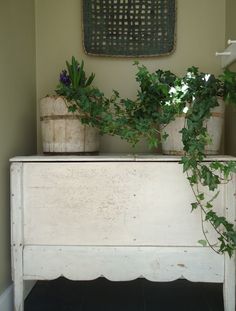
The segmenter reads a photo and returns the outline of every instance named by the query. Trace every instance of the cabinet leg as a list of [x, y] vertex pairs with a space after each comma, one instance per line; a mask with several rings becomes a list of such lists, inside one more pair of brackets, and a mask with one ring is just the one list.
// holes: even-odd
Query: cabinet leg
[[227, 282], [225, 284], [224, 282], [223, 289], [224, 307], [224, 311], [235, 311], [235, 288], [231, 286], [231, 288]]
[[227, 254], [226, 256], [225, 254], [225, 278], [223, 286], [224, 309], [224, 311], [234, 311], [236, 310], [235, 307], [235, 256], [232, 256], [234, 257], [230, 259]]
[[24, 285], [23, 278], [17, 278], [19, 279], [15, 279], [14, 284], [14, 311], [24, 311]]
[[23, 178], [23, 163], [12, 163], [11, 166], [11, 243], [12, 265], [12, 275], [14, 283], [14, 311], [23, 311], [24, 307], [24, 299], [23, 292], [24, 288], [23, 277], [23, 204], [23, 188], [22, 184]]

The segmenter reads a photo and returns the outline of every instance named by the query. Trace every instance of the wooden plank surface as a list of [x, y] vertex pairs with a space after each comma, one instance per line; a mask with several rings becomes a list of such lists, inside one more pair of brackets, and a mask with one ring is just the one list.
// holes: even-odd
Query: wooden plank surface
[[23, 171], [23, 163], [12, 163], [11, 166], [11, 241], [12, 271], [12, 278], [14, 282], [14, 311], [23, 311], [24, 307], [23, 306], [24, 299], [23, 298], [24, 293], [23, 270], [23, 245], [24, 241], [23, 230], [23, 199], [22, 195], [23, 181], [22, 175]]
[[[140, 277], [153, 281], [171, 281], [182, 277], [195, 282], [209, 282], [224, 283], [225, 311], [233, 311], [235, 303], [235, 259], [231, 260], [226, 256], [217, 255], [208, 247], [200, 247], [197, 240], [204, 239], [201, 227], [201, 219], [199, 211], [190, 213], [191, 203], [195, 201], [190, 187], [183, 173], [178, 157], [173, 157], [146, 155], [101, 155], [97, 157], [49, 157], [40, 156], [16, 158], [12, 159], [12, 235], [13, 271], [15, 286], [15, 310], [23, 310], [23, 280], [34, 280], [53, 279], [62, 276], [75, 280], [90, 280], [102, 276], [114, 281], [131, 280]], [[224, 215], [233, 223], [235, 218], [235, 176], [230, 184], [221, 186], [221, 191], [215, 202], [215, 209], [220, 215]], [[217, 238], [211, 228], [204, 224], [210, 240], [213, 244]], [[207, 162], [216, 159], [223, 161], [233, 160], [236, 158], [220, 156], [207, 158]]]
[[[121, 154], [123, 153], [118, 154], [106, 153], [104, 154], [102, 153], [98, 155], [84, 156], [69, 156], [71, 155], [63, 156], [49, 156], [43, 155], [21, 156], [15, 157], [10, 159], [10, 162], [101, 162], [108, 161], [114, 162], [125, 161], [129, 162], [132, 161], [155, 162], [179, 162], [182, 157], [176, 156], [172, 156], [156, 154]], [[204, 161], [216, 161], [214, 160], [223, 161], [235, 161], [236, 157], [225, 155], [217, 155], [215, 156], [207, 156]]]
[[159, 281], [157, 282], [172, 281], [181, 278], [196, 282], [209, 282], [222, 283], [224, 279], [224, 256], [216, 255], [210, 248], [196, 247], [189, 248], [177, 247], [96, 247], [62, 246], [58, 247], [54, 246], [26, 246], [24, 250], [24, 280], [33, 279], [44, 280], [55, 279], [62, 276], [72, 280], [92, 280], [102, 276], [112, 281], [124, 281], [133, 280], [139, 277], [143, 277], [151, 281]]
[[[235, 277], [236, 269], [235, 252], [231, 259], [227, 254], [223, 255], [225, 256], [225, 266], [224, 277], [225, 275], [224, 282], [223, 290], [224, 300], [224, 310], [227, 311], [234, 311], [235, 309]], [[235, 226], [236, 222], [236, 217], [235, 219], [236, 213], [236, 176], [234, 173], [232, 182], [228, 185], [225, 185], [225, 190], [224, 188], [225, 196], [225, 200], [227, 203], [225, 210], [225, 216], [226, 218], [231, 220], [231, 221]]]
[[[131, 245], [198, 246], [198, 240], [204, 239], [201, 227], [201, 218], [199, 210], [191, 213], [191, 203], [195, 201], [190, 187], [179, 163], [153, 163], [149, 162], [143, 163], [112, 162], [111, 163], [24, 163], [24, 243], [28, 245]], [[224, 192], [222, 191], [215, 201], [218, 212], [222, 215], [225, 207]], [[207, 228], [211, 242], [215, 242], [216, 238], [211, 227]]]

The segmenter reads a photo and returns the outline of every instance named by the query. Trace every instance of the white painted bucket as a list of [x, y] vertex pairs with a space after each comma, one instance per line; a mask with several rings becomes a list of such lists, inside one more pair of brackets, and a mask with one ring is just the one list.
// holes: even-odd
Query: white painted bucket
[[40, 116], [42, 135], [43, 152], [51, 154], [72, 154], [93, 153], [97, 153], [99, 149], [99, 133], [97, 129], [82, 124], [79, 118], [79, 112], [74, 112], [76, 113], [69, 112], [64, 99], [60, 97], [48, 96], [40, 100]]
[[[220, 98], [218, 100], [219, 106], [212, 109], [211, 116], [207, 122], [206, 126], [210, 137], [212, 141], [211, 144], [207, 145], [205, 149], [206, 154], [211, 155], [215, 155], [220, 153], [221, 140], [223, 132], [224, 122], [225, 105], [224, 101]], [[183, 155], [184, 153], [183, 149], [182, 134], [178, 132], [183, 128], [185, 123], [185, 119], [184, 115], [180, 115], [182, 116], [177, 116], [175, 120], [169, 123], [165, 128], [161, 130], [162, 136], [165, 132], [169, 135], [167, 139], [162, 141], [162, 150], [163, 154], [172, 155]]]

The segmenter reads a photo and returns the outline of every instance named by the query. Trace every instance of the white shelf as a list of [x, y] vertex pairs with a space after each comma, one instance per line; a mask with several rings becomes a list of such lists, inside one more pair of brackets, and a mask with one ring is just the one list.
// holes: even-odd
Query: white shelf
[[234, 62], [235, 60], [236, 62], [236, 40], [228, 40], [228, 42], [229, 46], [222, 52], [216, 52], [216, 56], [220, 56], [221, 58], [221, 67], [224, 68], [228, 66]]
[[[102, 153], [98, 155], [84, 156], [74, 156], [70, 155], [66, 156], [65, 155], [61, 156], [38, 155], [26, 156], [20, 156], [11, 158], [9, 162], [105, 162], [103, 161], [112, 162], [117, 162], [115, 161], [124, 162], [142, 162], [140, 161], [147, 162], [176, 162], [180, 161], [181, 157], [179, 156], [166, 155], [156, 154], [120, 154]], [[235, 161], [236, 158], [231, 156], [225, 155], [206, 156], [208, 157], [203, 161]]]

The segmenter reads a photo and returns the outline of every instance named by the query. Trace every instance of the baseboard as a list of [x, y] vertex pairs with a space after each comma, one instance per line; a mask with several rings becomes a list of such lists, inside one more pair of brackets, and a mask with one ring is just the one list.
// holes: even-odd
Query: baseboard
[[[26, 299], [26, 298], [29, 294], [35, 285], [36, 283], [36, 281], [32, 280], [27, 280], [29, 281], [24, 281], [24, 299]], [[1, 308], [0, 310], [1, 311]]]
[[[13, 311], [13, 284], [12, 284], [1, 294], [0, 299], [0, 311]], [[34, 286], [36, 282], [37, 281], [27, 281], [26, 283], [25, 281], [24, 295], [24, 299], [26, 298]]]
[[13, 311], [13, 285], [11, 285], [1, 294], [0, 299], [0, 310], [3, 311]]

